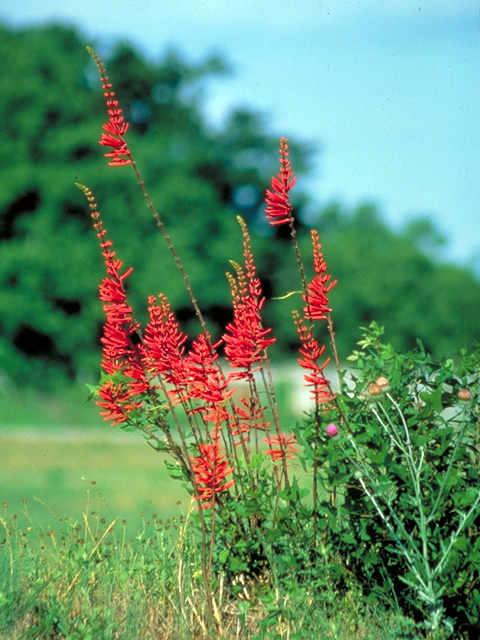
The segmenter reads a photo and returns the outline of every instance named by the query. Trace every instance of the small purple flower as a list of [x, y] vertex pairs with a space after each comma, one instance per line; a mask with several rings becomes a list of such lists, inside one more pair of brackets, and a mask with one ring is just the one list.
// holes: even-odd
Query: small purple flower
[[334, 437], [338, 436], [339, 432], [339, 429], [337, 425], [333, 424], [329, 424], [326, 428], [326, 434], [330, 437]]

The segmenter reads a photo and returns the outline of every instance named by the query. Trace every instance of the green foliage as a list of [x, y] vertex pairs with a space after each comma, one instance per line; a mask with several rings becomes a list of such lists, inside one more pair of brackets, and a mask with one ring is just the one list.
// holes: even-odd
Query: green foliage
[[[461, 351], [457, 364], [451, 359], [434, 360], [421, 345], [406, 354], [397, 353], [392, 346], [381, 342], [382, 331], [374, 322], [360, 343], [361, 348], [349, 358], [359, 373], [347, 378], [343, 394], [339, 398], [342, 439], [325, 441], [316, 451], [322, 466], [321, 480], [329, 499], [322, 502], [320, 510], [326, 526], [327, 544], [340, 556], [339, 571], [354, 574], [372, 595], [388, 594], [411, 616], [422, 616], [436, 629], [441, 619], [446, 628], [458, 631], [476, 624], [480, 616], [477, 591], [479, 546], [478, 535], [480, 494], [478, 488], [479, 460], [479, 413], [480, 351], [478, 346], [471, 352]], [[471, 399], [463, 402], [458, 396], [468, 390]], [[375, 380], [388, 387], [380, 393]]]
[[[253, 456], [249, 464], [236, 464], [235, 478], [238, 494], [221, 493], [216, 509], [192, 516], [197, 530], [208, 532], [213, 560], [213, 576], [226, 575], [235, 596], [262, 601], [272, 589], [281, 592], [305, 588], [324, 595], [329, 584], [336, 592], [346, 594], [356, 587], [363, 602], [377, 606], [381, 603], [410, 618], [419, 633], [422, 628], [429, 638], [472, 637], [480, 615], [478, 588], [480, 496], [478, 487], [480, 454], [479, 443], [480, 348], [476, 346], [472, 352], [462, 351], [456, 363], [450, 358], [434, 359], [421, 345], [403, 355], [381, 341], [383, 331], [373, 322], [350, 359], [358, 373], [347, 375], [336, 405], [322, 420], [322, 429], [316, 429], [315, 415], [295, 428], [296, 439], [303, 448], [299, 458], [310, 479], [318, 462], [319, 493], [314, 501], [303, 477], [279, 484], [281, 464], [274, 473], [263, 455]], [[324, 429], [333, 419], [340, 427], [340, 437], [329, 437]], [[278, 612], [273, 610], [270, 618], [276, 621]]]

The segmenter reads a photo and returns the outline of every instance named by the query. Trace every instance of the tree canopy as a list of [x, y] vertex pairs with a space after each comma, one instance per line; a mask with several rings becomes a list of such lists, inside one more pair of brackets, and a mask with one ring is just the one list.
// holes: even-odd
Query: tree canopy
[[[15, 381], [50, 386], [60, 377], [95, 380], [99, 362], [99, 344], [103, 315], [96, 288], [104, 273], [87, 205], [74, 183], [85, 183], [95, 194], [106, 227], [124, 264], [135, 268], [131, 279], [131, 299], [138, 319], [144, 319], [147, 294], [165, 293], [188, 331], [199, 332], [182, 281], [142, 198], [130, 168], [108, 168], [98, 141], [106, 112], [96, 68], [85, 50], [86, 43], [75, 30], [61, 26], [14, 30], [0, 26], [0, 58], [2, 62], [0, 161], [0, 372]], [[249, 222], [260, 277], [267, 297], [280, 297], [300, 288], [293, 255], [282, 230], [272, 233], [263, 221], [264, 195], [271, 176], [278, 172], [278, 139], [284, 132], [270, 132], [262, 116], [248, 109], [234, 109], [221, 127], [211, 128], [203, 112], [203, 99], [209, 79], [227, 71], [223, 60], [214, 57], [194, 65], [179, 54], [168, 50], [159, 61], [147, 60], [133, 48], [120, 42], [105, 62], [130, 126], [129, 143], [154, 201], [191, 278], [193, 289], [215, 334], [231, 317], [229, 286], [223, 274], [241, 254], [241, 235], [235, 218], [239, 213]], [[353, 212], [344, 212], [339, 204], [318, 212], [317, 221], [330, 273], [340, 281], [331, 296], [340, 351], [346, 357], [358, 338], [358, 327], [374, 319], [387, 326], [387, 336], [400, 348], [411, 346], [417, 337], [435, 353], [456, 349], [479, 335], [480, 283], [468, 269], [433, 261], [421, 248], [429, 230], [409, 227], [396, 234], [385, 225], [374, 207], [361, 205]], [[297, 295], [287, 300], [272, 300], [266, 307], [266, 322], [275, 328], [277, 356], [288, 354], [297, 346], [290, 310], [303, 304]], [[312, 148], [290, 139], [292, 166], [298, 175], [309, 171]], [[308, 232], [299, 217], [298, 229], [305, 262], [311, 262]], [[300, 214], [309, 199], [300, 192], [295, 203]]]

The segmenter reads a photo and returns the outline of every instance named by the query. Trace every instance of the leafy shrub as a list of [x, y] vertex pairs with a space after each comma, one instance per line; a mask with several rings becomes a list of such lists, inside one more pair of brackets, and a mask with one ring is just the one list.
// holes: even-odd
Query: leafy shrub
[[381, 342], [382, 331], [374, 322], [360, 341], [361, 349], [349, 357], [357, 372], [345, 381], [343, 394], [338, 397], [339, 421], [343, 422], [340, 440], [331, 440], [320, 448], [323, 486], [329, 498], [321, 507], [329, 542], [342, 557], [341, 568], [354, 572], [358, 579], [376, 593], [393, 594], [403, 609], [418, 618], [425, 617], [435, 629], [440, 619], [452, 630], [454, 622], [474, 625], [479, 619], [478, 564], [479, 447], [478, 407], [480, 351], [477, 345], [472, 354], [462, 351], [456, 363], [451, 359], [434, 360], [419, 343], [417, 350], [404, 354], [396, 353], [392, 347]]

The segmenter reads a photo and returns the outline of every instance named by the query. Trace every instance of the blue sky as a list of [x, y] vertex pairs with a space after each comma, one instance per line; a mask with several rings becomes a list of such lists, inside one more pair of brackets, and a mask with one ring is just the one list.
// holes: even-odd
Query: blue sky
[[213, 52], [225, 55], [235, 73], [211, 84], [206, 109], [211, 122], [220, 122], [232, 105], [245, 105], [264, 113], [270, 132], [315, 142], [320, 149], [312, 176], [305, 185], [315, 201], [322, 205], [336, 200], [348, 207], [367, 201], [377, 203], [384, 218], [396, 228], [415, 216], [427, 216], [449, 240], [441, 256], [473, 266], [480, 274], [480, 89], [479, 8], [476, 0], [229, 0], [44, 0], [18, 0], [0, 8], [0, 20], [16, 27], [58, 21], [75, 25], [100, 50], [122, 37], [153, 58], [159, 58], [167, 47], [175, 47], [191, 61], [200, 61]]

